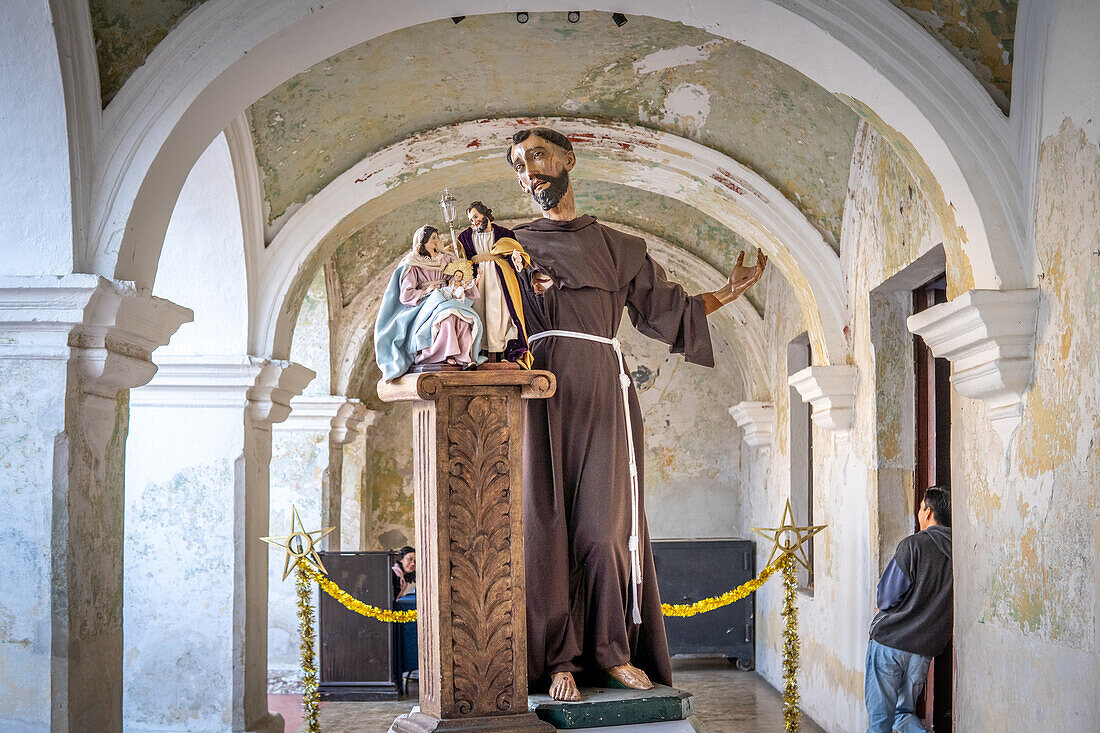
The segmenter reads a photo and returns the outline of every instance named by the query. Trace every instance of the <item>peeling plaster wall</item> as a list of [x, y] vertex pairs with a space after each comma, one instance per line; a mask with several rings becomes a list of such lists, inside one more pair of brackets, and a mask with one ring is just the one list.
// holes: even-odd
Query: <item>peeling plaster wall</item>
[[156, 46], [189, 11], [201, 4], [206, 0], [90, 0], [89, 7], [95, 43], [101, 91], [102, 105], [106, 107], [134, 71], [142, 65]]
[[360, 433], [354, 440], [342, 446], [343, 456], [341, 464], [341, 476], [340, 550], [347, 552], [361, 551], [362, 525], [363, 474], [365, 453], [365, 438]]
[[317, 375], [304, 390], [304, 395], [330, 395], [331, 373], [329, 316], [326, 285], [323, 271], [319, 270], [311, 283], [302, 301], [295, 325], [290, 353], [290, 360], [312, 369]]
[[[272, 456], [270, 472], [270, 532], [277, 536], [288, 535], [292, 520], [291, 505], [295, 506], [307, 532], [322, 526], [321, 499], [322, 476], [329, 462], [328, 431], [287, 429], [276, 426], [272, 434]], [[297, 599], [293, 571], [286, 581], [282, 580], [285, 553], [273, 548], [269, 562], [268, 657], [269, 674], [273, 677], [287, 676], [300, 678], [300, 653], [297, 614]]]
[[[841, 255], [850, 310], [847, 332], [858, 373], [855, 422], [846, 436], [813, 427], [814, 523], [829, 526], [815, 541], [815, 584], [812, 594], [799, 592], [803, 708], [825, 729], [839, 733], [866, 728], [863, 681], [868, 626], [878, 574], [912, 521], [906, 492], [912, 488], [912, 341], [904, 323], [908, 305], [903, 295], [873, 291], [884, 281], [944, 240], [939, 215], [889, 141], [864, 122], [857, 132], [846, 199]], [[765, 332], [769, 334], [769, 361], [776, 425], [771, 449], [747, 452], [741, 474], [749, 508], [743, 533], [751, 526], [774, 526], [789, 495], [791, 453], [806, 448], [790, 444], [790, 403], [786, 369], [786, 344], [806, 328], [791, 287], [771, 270], [760, 284], [766, 289]], [[770, 583], [757, 593], [757, 669], [773, 685], [782, 687], [781, 583]], [[758, 567], [764, 567], [771, 549], [758, 542]]]
[[964, 567], [967, 580], [956, 593], [956, 636], [961, 684], [960, 699], [977, 700], [1011, 689], [1023, 699], [1046, 702], [1031, 706], [965, 705], [958, 716], [960, 729], [1003, 729], [1017, 727], [1052, 730], [1093, 730], [1100, 726], [1100, 704], [1095, 695], [1081, 693], [1100, 686], [1099, 619], [1096, 594], [1100, 583], [1100, 374], [1100, 269], [1100, 258], [1093, 252], [1100, 241], [1100, 148], [1070, 119], [1042, 143], [1036, 221], [1037, 253], [1043, 269], [1035, 380], [1029, 391], [1007, 474], [1000, 470], [1001, 447], [979, 404], [964, 399], [954, 414], [964, 429], [953, 431], [953, 453], [966, 457], [953, 470], [957, 495], [966, 499], [955, 511], [957, 567]]
[[802, 208], [834, 244], [838, 241], [848, 157], [856, 119], [843, 103], [795, 71], [758, 52], [695, 28], [634, 14], [623, 28], [616, 28], [607, 13], [585, 12], [579, 24], [569, 24], [562, 13], [532, 13], [530, 22], [520, 27], [511, 13], [470, 16], [457, 26], [446, 19], [393, 32], [330, 57], [297, 75], [256, 102], [250, 109], [258, 160], [263, 169], [269, 240], [293, 211], [343, 171], [369, 154], [416, 131], [483, 117], [571, 114], [645, 125], [673, 132], [712, 147], [756, 169]]
[[1015, 30], [1019, 0], [891, 0], [930, 33], [978, 79], [1004, 113], [1008, 115], [1011, 93]]

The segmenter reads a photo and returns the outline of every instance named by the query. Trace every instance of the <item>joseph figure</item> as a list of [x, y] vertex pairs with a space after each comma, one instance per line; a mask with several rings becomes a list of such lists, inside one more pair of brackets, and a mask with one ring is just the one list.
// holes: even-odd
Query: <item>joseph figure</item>
[[543, 218], [515, 227], [514, 235], [531, 257], [532, 267], [524, 271], [523, 300], [535, 368], [549, 370], [557, 376], [557, 391], [551, 399], [527, 401], [524, 453], [525, 531], [529, 681], [548, 683], [551, 697], [558, 700], [580, 700], [574, 672], [599, 670], [631, 689], [651, 689], [653, 682], [671, 684], [671, 667], [643, 506], [643, 437], [640, 407], [615, 337], [625, 308], [639, 332], [665, 343], [691, 363], [714, 366], [707, 316], [739, 296], [762, 276], [767, 259], [758, 249], [756, 266], [745, 267], [743, 251], [723, 288], [689, 297], [680, 285], [668, 281], [661, 266], [649, 257], [644, 240], [619, 232], [578, 211], [569, 174], [577, 162], [569, 139], [547, 127], [517, 131], [506, 154], [521, 186], [545, 212]]

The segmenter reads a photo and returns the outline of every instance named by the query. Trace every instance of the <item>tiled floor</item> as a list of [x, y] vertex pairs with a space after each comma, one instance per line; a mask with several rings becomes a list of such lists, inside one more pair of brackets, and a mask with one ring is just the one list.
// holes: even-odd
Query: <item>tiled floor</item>
[[[738, 671], [723, 660], [674, 660], [674, 684], [694, 695], [697, 715], [708, 733], [779, 733], [784, 727], [780, 694], [755, 673]], [[333, 702], [321, 703], [321, 726], [324, 733], [384, 733], [397, 716], [408, 711], [416, 703], [415, 697], [400, 701], [373, 703]], [[286, 733], [299, 733], [302, 729], [300, 713], [293, 720], [288, 713], [300, 712], [299, 697], [287, 695], [271, 695], [269, 707], [272, 711], [282, 712], [287, 721]], [[804, 716], [802, 727], [803, 733], [824, 733], [820, 727]], [[415, 682], [410, 691], [416, 694]]]

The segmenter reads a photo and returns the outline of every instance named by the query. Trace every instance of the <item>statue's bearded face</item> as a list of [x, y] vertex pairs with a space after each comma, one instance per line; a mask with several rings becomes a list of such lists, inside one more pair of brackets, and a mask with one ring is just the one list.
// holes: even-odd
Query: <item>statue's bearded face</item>
[[570, 188], [569, 171], [575, 163], [575, 157], [572, 151], [567, 151], [536, 135], [531, 135], [525, 140], [512, 146], [511, 153], [513, 167], [521, 186], [544, 211], [555, 209]]
[[468, 211], [468, 218], [475, 231], [479, 233], [484, 233], [489, 227], [490, 223], [489, 219], [476, 208], [473, 208]]

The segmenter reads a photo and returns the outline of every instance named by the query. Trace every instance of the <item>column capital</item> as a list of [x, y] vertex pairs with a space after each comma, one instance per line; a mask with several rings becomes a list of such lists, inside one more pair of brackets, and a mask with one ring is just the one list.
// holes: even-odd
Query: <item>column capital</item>
[[117, 391], [147, 384], [157, 370], [150, 357], [156, 348], [165, 344], [181, 325], [194, 319], [192, 310], [152, 295], [131, 282], [114, 280], [91, 274], [72, 274], [61, 276], [0, 277], [0, 330], [6, 337], [0, 345], [0, 358], [74, 360], [86, 391], [113, 399]]
[[851, 429], [854, 417], [854, 408], [858, 369], [851, 365], [829, 365], [825, 366], [810, 366], [788, 377], [788, 383], [798, 391], [804, 401], [812, 404], [812, 419], [821, 428], [836, 432], [846, 432]]
[[166, 355], [153, 358], [158, 371], [149, 383], [131, 394], [131, 405], [177, 407], [209, 407], [242, 408], [248, 403], [248, 393], [253, 387], [264, 365], [263, 361], [244, 355]]
[[1032, 380], [1039, 299], [1039, 290], [1033, 289], [1000, 291], [974, 289], [961, 294], [949, 302], [934, 306], [907, 319], [908, 330], [922, 337], [935, 356], [948, 359], [952, 366], [951, 382], [959, 394], [987, 403], [989, 417], [1006, 450], [1013, 434], [1021, 421], [1024, 396]]
[[769, 447], [774, 433], [775, 417], [774, 405], [770, 402], [748, 401], [743, 401], [729, 408], [729, 413], [743, 432], [744, 443], [752, 447]]
[[358, 399], [346, 398], [344, 402], [338, 408], [337, 412], [330, 421], [330, 441], [336, 445], [343, 445], [351, 442], [358, 433], [359, 428], [367, 416], [367, 409]]
[[262, 359], [253, 357], [253, 363], [258, 364], [259, 368], [254, 384], [246, 393], [249, 404], [249, 415], [256, 424], [269, 427], [287, 419], [291, 412], [291, 399], [301, 394], [301, 392], [316, 375], [314, 371], [300, 364], [287, 361]]

